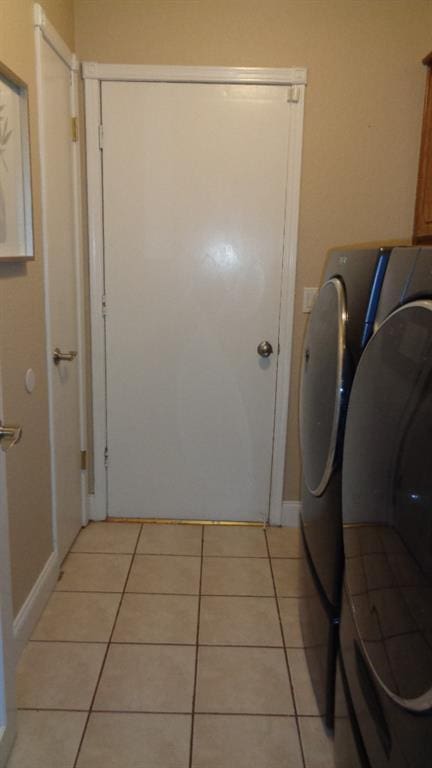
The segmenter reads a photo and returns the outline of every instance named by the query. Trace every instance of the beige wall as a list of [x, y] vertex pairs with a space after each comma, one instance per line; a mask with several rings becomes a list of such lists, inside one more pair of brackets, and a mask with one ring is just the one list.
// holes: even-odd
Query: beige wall
[[100, 62], [281, 67], [295, 65], [308, 67], [309, 79], [306, 101], [298, 267], [296, 287], [295, 334], [286, 470], [285, 499], [299, 499], [299, 469], [297, 409], [299, 366], [305, 316], [301, 313], [302, 287], [318, 285], [326, 251], [333, 245], [389, 239], [408, 239], [411, 234], [425, 73], [420, 61], [432, 46], [432, 3], [428, 0], [140, 0], [75, 0], [76, 46], [80, 59]]
[[[28, 84], [29, 92], [33, 198], [34, 207], [35, 261], [22, 264], [0, 263], [0, 352], [3, 378], [5, 419], [23, 426], [23, 441], [7, 455], [7, 464], [14, 610], [16, 614], [23, 603], [52, 550], [48, 430], [48, 420], [43, 293], [43, 273], [41, 259], [39, 172], [35, 80], [35, 60], [33, 18], [33, 5], [31, 0], [0, 0], [0, 61]], [[74, 39], [72, 0], [46, 0], [43, 5], [49, 17], [71, 47]], [[30, 366], [36, 372], [37, 385], [31, 396], [24, 389], [24, 373]]]

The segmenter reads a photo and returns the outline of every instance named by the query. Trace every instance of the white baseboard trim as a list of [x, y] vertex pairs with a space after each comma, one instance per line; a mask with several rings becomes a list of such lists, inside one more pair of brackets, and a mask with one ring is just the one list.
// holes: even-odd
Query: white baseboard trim
[[48, 559], [13, 623], [13, 630], [15, 645], [15, 655], [16, 661], [18, 661], [24, 648], [32, 633], [41, 615], [50, 596], [54, 589], [58, 578], [59, 568], [57, 553], [53, 552]]
[[284, 501], [282, 505], [281, 525], [287, 527], [299, 527], [299, 518], [301, 507], [301, 501]]

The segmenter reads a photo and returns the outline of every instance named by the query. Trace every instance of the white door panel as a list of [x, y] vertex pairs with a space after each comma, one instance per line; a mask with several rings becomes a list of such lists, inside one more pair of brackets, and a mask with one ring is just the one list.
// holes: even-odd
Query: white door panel
[[[275, 86], [223, 85], [106, 82], [102, 83], [104, 232], [105, 242], [108, 468], [108, 510], [110, 515], [243, 520], [262, 520], [267, 517], [270, 489], [285, 210], [289, 113], [286, 88]], [[257, 344], [267, 338], [276, 352], [266, 361], [257, 355]]]
[[39, 106], [40, 111], [43, 223], [46, 287], [48, 362], [50, 390], [50, 419], [53, 474], [53, 501], [55, 517], [55, 538], [60, 562], [66, 554], [81, 525], [81, 486], [79, 372], [77, 359], [55, 365], [52, 356], [57, 346], [62, 352], [78, 351], [77, 290], [75, 251], [75, 210], [71, 120], [71, 69], [42, 36], [40, 43], [40, 83]]

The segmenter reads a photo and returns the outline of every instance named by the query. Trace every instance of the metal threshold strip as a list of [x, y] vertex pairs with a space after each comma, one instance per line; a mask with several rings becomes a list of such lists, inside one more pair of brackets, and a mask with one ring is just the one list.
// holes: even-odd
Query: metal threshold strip
[[198, 525], [221, 526], [231, 526], [254, 527], [263, 528], [267, 527], [267, 523], [256, 522], [214, 521], [204, 520], [174, 519], [147, 518], [135, 517], [131, 518], [129, 517], [122, 518], [118, 517], [108, 517], [105, 522], [114, 523], [130, 523], [149, 524], [172, 525]]

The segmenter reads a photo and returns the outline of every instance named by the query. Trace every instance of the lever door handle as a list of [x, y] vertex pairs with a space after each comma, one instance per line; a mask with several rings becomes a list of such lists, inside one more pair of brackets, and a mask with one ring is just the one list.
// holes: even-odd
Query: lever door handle
[[16, 444], [21, 440], [22, 434], [22, 428], [17, 425], [8, 425], [10, 426], [3, 425], [0, 420], [0, 445], [1, 449], [5, 452]]
[[55, 365], [58, 365], [60, 361], [73, 361], [77, 355], [76, 351], [63, 352], [57, 347], [56, 347], [53, 354], [53, 360]]

